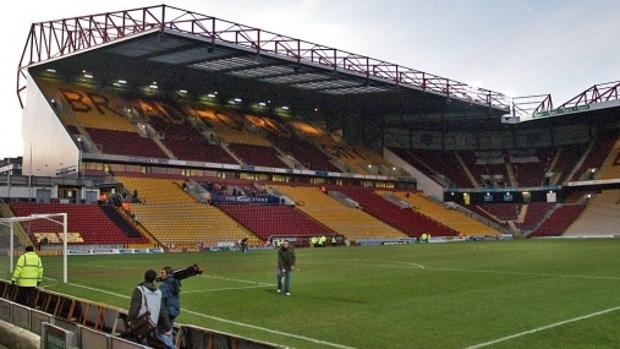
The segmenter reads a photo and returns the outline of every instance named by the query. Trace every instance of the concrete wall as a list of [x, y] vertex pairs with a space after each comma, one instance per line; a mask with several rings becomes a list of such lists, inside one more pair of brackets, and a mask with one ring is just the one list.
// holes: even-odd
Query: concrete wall
[[0, 345], [3, 345], [11, 349], [40, 349], [40, 337], [33, 333], [4, 321], [0, 320]]
[[30, 75], [28, 73], [28, 81], [27, 98], [23, 112], [22, 133], [24, 145], [22, 171], [23, 175], [48, 176], [58, 176], [67, 173], [76, 173], [79, 168], [79, 150], [62, 124], [56, 113]]
[[439, 201], [444, 202], [444, 190], [442, 186], [416, 168], [393, 153], [386, 147], [384, 150], [384, 158], [394, 165], [401, 168], [415, 178], [417, 183], [417, 189], [423, 191], [426, 195], [434, 198]]

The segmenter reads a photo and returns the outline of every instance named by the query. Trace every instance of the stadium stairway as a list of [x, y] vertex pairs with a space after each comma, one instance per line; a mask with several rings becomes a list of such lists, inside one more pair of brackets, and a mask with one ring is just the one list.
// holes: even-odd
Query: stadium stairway
[[258, 239], [248, 230], [216, 207], [199, 203], [181, 188], [182, 180], [177, 180], [161, 178], [135, 177], [116, 177], [125, 187], [129, 191], [137, 190], [142, 204], [133, 204], [130, 209], [136, 215], [136, 220], [152, 233], [161, 243], [167, 246], [194, 246], [198, 244], [215, 245], [219, 242], [235, 242], [247, 237], [251, 243], [258, 243]]
[[594, 196], [578, 219], [569, 226], [563, 235], [570, 236], [583, 236], [620, 235], [620, 190], [606, 190]]
[[326, 194], [321, 192], [318, 187], [295, 187], [283, 185], [276, 185], [275, 188], [280, 192], [296, 201], [298, 209], [302, 211], [311, 217], [339, 234], [343, 235], [350, 239], [383, 238], [403, 238], [408, 236], [406, 234], [392, 227], [359, 209], [344, 206], [340, 203]]
[[[14, 231], [18, 242], [21, 246], [25, 246], [30, 245], [31, 241], [27, 233], [23, 228], [21, 224], [17, 224]], [[10, 218], [15, 217], [15, 214], [7, 203], [5, 203], [3, 199], [0, 198], [0, 217], [6, 218]], [[7, 244], [1, 246], [9, 246]]]
[[447, 208], [425, 197], [421, 194], [415, 193], [408, 194], [404, 192], [397, 192], [396, 195], [412, 204], [416, 210], [428, 217], [444, 225], [453, 230], [468, 236], [480, 236], [497, 235], [501, 233], [498, 230], [482, 223], [456, 210]]
[[459, 152], [454, 152], [456, 158], [460, 166], [463, 170], [468, 179], [473, 185], [474, 188], [479, 189], [480, 187], [479, 183], [478, 182], [474, 176], [471, 171], [467, 166], [465, 162], [462, 158], [458, 153]]
[[124, 231], [126, 235], [130, 237], [137, 237], [141, 236], [140, 232], [125, 219], [117, 210], [117, 209], [110, 205], [100, 205], [102, 210], [108, 217], [111, 220]]

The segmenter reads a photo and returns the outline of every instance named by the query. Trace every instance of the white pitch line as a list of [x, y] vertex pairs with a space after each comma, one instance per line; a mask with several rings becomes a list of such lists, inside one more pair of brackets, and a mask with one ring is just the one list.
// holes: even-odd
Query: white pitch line
[[84, 285], [75, 283], [66, 283], [69, 285], [98, 292], [102, 293], [119, 297], [125, 299], [131, 299], [131, 297], [126, 295], [121, 294], [110, 291], [105, 290]]
[[[196, 316], [205, 318], [225, 323], [227, 323], [239, 326], [253, 329], [269, 333], [301, 340], [340, 349], [359, 349], [350, 346], [334, 343], [313, 338], [295, 334], [274, 330], [267, 328], [226, 319], [197, 312], [183, 308], [181, 308], [182, 311]], [[125, 299], [130, 299], [129, 296], [101, 289], [75, 283], [68, 283], [69, 285], [94, 291], [119, 297]]]
[[488, 346], [523, 336], [543, 331], [549, 329], [561, 326], [566, 324], [583, 320], [602, 315], [616, 311], [620, 310], [620, 306], [610, 308], [600, 311], [582, 316], [567, 320], [540, 327], [530, 330], [503, 337], [490, 341], [470, 346], [464, 349], [476, 349]]
[[424, 266], [420, 264], [409, 262], [401, 262], [393, 261], [390, 263], [376, 263], [358, 262], [350, 260], [346, 260], [342, 261], [334, 262], [323, 260], [319, 261], [308, 261], [303, 263], [308, 264], [331, 264], [346, 265], [361, 266], [379, 268], [386, 268], [406, 270], [413, 270], [418, 269], [427, 270]]
[[273, 283], [258, 282], [249, 280], [230, 278], [213, 275], [203, 274], [202, 274], [198, 276], [209, 278], [218, 279], [236, 282], [254, 284], [258, 285], [271, 286], [275, 286], [275, 284]]
[[552, 277], [567, 278], [590, 279], [615, 280], [620, 280], [620, 277], [608, 276], [585, 275], [573, 274], [564, 274], [542, 273], [524, 272], [510, 271], [488, 270], [473, 270], [453, 268], [434, 268], [432, 267], [427, 270], [443, 271], [452, 272], [477, 273], [499, 274], [520, 275], [529, 276]]
[[421, 269], [426, 269], [423, 265], [416, 263], [410, 262], [394, 261], [394, 263], [397, 263], [406, 265], [410, 265], [415, 266]]
[[253, 329], [259, 330], [274, 334], [293, 338], [336, 348], [345, 349], [358, 349], [353, 347], [330, 342], [316, 339], [309, 337], [298, 335], [280, 331], [268, 329], [263, 327], [247, 324], [235, 321], [217, 317], [204, 314], [184, 309], [182, 310], [193, 315], [236, 325], [243, 327], [247, 327]]
[[196, 290], [183, 291], [183, 294], [199, 293], [206, 292], [227, 291], [230, 290], [234, 290], [253, 289], [257, 288], [274, 287], [271, 285], [256, 285], [254, 286], [235, 287], [225, 288], [216, 288], [212, 289]]

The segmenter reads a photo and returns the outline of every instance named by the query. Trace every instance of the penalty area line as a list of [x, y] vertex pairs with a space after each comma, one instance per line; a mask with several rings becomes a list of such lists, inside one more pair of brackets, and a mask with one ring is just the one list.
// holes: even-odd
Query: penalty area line
[[502, 342], [527, 335], [543, 331], [570, 323], [588, 319], [620, 310], [620, 306], [610, 308], [582, 316], [558, 322], [526, 331], [521, 332], [486, 342], [467, 347], [464, 349], [476, 349], [485, 347]]
[[[359, 349], [354, 347], [330, 342], [291, 333], [271, 329], [255, 325], [240, 322], [201, 313], [183, 308], [181, 308], [182, 311], [196, 316], [221, 322], [236, 325], [236, 326], [248, 328], [265, 332], [291, 338], [323, 345], [340, 349]], [[126, 299], [130, 299], [129, 296], [110, 291], [75, 283], [66, 283], [69, 285], [94, 291]]]

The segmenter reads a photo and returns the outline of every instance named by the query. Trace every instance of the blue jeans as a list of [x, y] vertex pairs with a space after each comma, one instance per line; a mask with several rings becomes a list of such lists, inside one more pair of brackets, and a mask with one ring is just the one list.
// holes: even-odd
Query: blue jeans
[[173, 342], [173, 336], [171, 335], [166, 335], [162, 333], [159, 334], [159, 339], [163, 342], [166, 349], [176, 349], [176, 347]]
[[[168, 349], [176, 349], [172, 336], [166, 335], [158, 329], [157, 331], [156, 329], [157, 337], [162, 343], [163, 343], [165, 348]], [[148, 337], [146, 337], [140, 342], [138, 343], [149, 346], [149, 341]]]
[[278, 290], [282, 290], [282, 277], [284, 277], [285, 281], [284, 292], [290, 292], [290, 285], [291, 271], [281, 270], [279, 270], [277, 276], [277, 280]]

